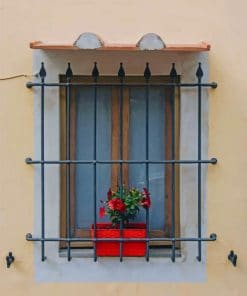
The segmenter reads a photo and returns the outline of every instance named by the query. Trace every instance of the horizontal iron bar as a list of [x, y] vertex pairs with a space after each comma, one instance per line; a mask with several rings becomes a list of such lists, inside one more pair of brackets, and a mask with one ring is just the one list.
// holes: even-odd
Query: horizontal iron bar
[[152, 164], [196, 164], [200, 163], [205, 164], [216, 164], [218, 159], [214, 158], [213, 158], [209, 160], [162, 160], [158, 161], [152, 160], [43, 160], [45, 161], [39, 160], [33, 160], [30, 158], [26, 158], [25, 162], [28, 164], [80, 164], [119, 164], [123, 163], [132, 164], [143, 164], [147, 163]]
[[[89, 83], [70, 82], [70, 83], [65, 82], [63, 83], [51, 83], [31, 82], [27, 82], [26, 85], [27, 88], [31, 88], [35, 86], [59, 87], [74, 86], [96, 86], [95, 82]], [[159, 86], [168, 87], [196, 87], [200, 86], [205, 87], [217, 88], [217, 84], [216, 82], [212, 82], [210, 83], [160, 83], [149, 83], [148, 85], [151, 87]], [[97, 86], [130, 86], [141, 87], [145, 87], [146, 85], [145, 83], [141, 84], [127, 83], [120, 84], [122, 83], [97, 83]]]
[[208, 241], [216, 241], [217, 237], [217, 235], [213, 233], [209, 237], [203, 238], [178, 238], [180, 237], [174, 238], [43, 238], [38, 238], [32, 237], [32, 234], [28, 233], [26, 236], [26, 240], [29, 241], [36, 241], [40, 242], [44, 241], [49, 242], [58, 242], [62, 241], [67, 242], [137, 242], [141, 241], [145, 242], [152, 241], [169, 241], [173, 242], [180, 241], [194, 242], [203, 241], [207, 242]]

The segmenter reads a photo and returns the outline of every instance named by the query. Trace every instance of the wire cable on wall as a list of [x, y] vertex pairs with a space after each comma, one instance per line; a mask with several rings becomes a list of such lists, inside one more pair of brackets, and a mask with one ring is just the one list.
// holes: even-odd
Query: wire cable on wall
[[29, 75], [25, 74], [18, 74], [20, 75], [15, 75], [7, 77], [0, 78], [0, 81], [2, 81], [14, 79], [22, 77], [28, 78], [31, 77], [37, 77], [37, 74], [33, 74]]

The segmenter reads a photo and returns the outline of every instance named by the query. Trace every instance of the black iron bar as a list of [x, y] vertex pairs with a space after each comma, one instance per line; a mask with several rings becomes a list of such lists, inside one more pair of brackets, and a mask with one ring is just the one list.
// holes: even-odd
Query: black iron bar
[[[197, 83], [149, 83], [150, 88], [151, 87], [195, 87], [199, 86], [199, 84]], [[117, 86], [121, 87], [121, 85], [126, 86], [141, 87], [145, 86], [145, 83], [141, 84], [141, 83], [134, 84], [136, 83], [122, 83], [124, 84], [118, 83], [102, 83], [98, 82], [97, 86]], [[69, 84], [67, 83], [44, 83], [44, 86], [51, 87], [65, 87]], [[94, 83], [72, 82], [68, 85], [73, 86], [94, 86]], [[209, 83], [204, 83], [200, 84], [201, 88], [202, 87], [206, 87], [217, 88], [217, 83], [213, 82]], [[35, 86], [42, 86], [42, 83], [36, 82], [28, 82], [26, 85], [27, 89]]]
[[[151, 76], [151, 72], [149, 67], [149, 63], [146, 63], [146, 67], [144, 71], [144, 75], [146, 82], [146, 104], [145, 109], [146, 125], [145, 130], [146, 128], [146, 146], [145, 150], [146, 152], [146, 160], [150, 159], [149, 158], [149, 81]], [[149, 212], [149, 208], [147, 206], [146, 211], [146, 237], [149, 238], [150, 230]], [[146, 162], [145, 165], [146, 186], [146, 187], [149, 193], [149, 162]], [[146, 244], [146, 261], [149, 261], [149, 241], [147, 241]]]
[[[97, 68], [97, 64], [95, 61], [94, 67], [92, 72], [92, 76], [94, 80], [95, 84], [94, 89], [94, 128], [94, 144], [93, 155], [94, 159], [97, 159], [97, 82], [99, 74], [99, 72]], [[97, 221], [97, 215], [96, 211], [97, 205], [97, 162], [93, 162], [93, 181], [94, 201], [94, 236], [96, 239], [97, 235], [96, 225]], [[96, 244], [94, 244], [94, 260], [96, 263], [97, 259]]]
[[57, 164], [61, 165], [69, 163], [74, 164], [95, 164], [93, 163], [102, 164], [117, 164], [121, 163], [132, 164], [143, 164], [147, 163], [154, 164], [176, 164], [181, 165], [186, 164], [186, 165], [202, 163], [200, 164], [213, 164], [213, 165], [217, 163], [217, 159], [213, 158], [209, 160], [158, 160], [160, 161], [152, 160], [32, 160], [31, 158], [27, 158], [26, 160], [26, 164], [45, 164], [50, 165]]
[[[44, 152], [45, 154], [44, 148], [45, 150], [44, 143], [45, 132], [44, 125], [44, 94], [45, 90], [44, 81], [46, 76], [46, 72], [44, 67], [44, 63], [42, 62], [41, 64], [41, 68], [39, 74], [41, 78], [41, 161], [44, 161]], [[45, 237], [45, 168], [44, 163], [41, 163], [41, 235], [44, 240]], [[45, 261], [46, 257], [45, 256], [45, 245], [43, 240], [41, 243], [41, 261]]]
[[[120, 62], [120, 67], [118, 72], [118, 76], [120, 81], [120, 92], [119, 105], [119, 109], [120, 117], [119, 115], [120, 126], [119, 133], [120, 133], [119, 137], [120, 147], [119, 155], [120, 153], [120, 159], [123, 160], [123, 85], [125, 74], [125, 73], [122, 62], [121, 64]], [[123, 162], [120, 162], [120, 197], [123, 198]], [[120, 254], [119, 258], [121, 263], [123, 260], [123, 244], [120, 240]], [[123, 219], [121, 219], [120, 224], [120, 238], [123, 238]]]
[[[170, 97], [171, 111], [171, 117], [172, 137], [172, 141], [171, 145], [172, 145], [171, 149], [172, 159], [175, 159], [175, 154], [176, 150], [175, 143], [175, 115], [175, 87], [172, 87], [171, 98]], [[175, 237], [175, 196], [176, 192], [175, 185], [176, 180], [175, 179], [175, 163], [172, 163], [172, 195], [171, 212], [172, 210], [171, 217], [172, 222], [171, 225], [171, 233], [172, 237]], [[177, 78], [177, 73], [175, 67], [175, 62], [174, 64], [173, 62], [172, 67], [170, 74], [171, 79], [174, 84]], [[176, 246], [174, 241], [172, 241], [172, 251], [171, 258], [172, 262], [175, 262], [175, 254]]]
[[[201, 160], [201, 133], [202, 125], [201, 114], [202, 110], [201, 105], [201, 81], [203, 74], [202, 67], [201, 69], [201, 64], [200, 62], [197, 70], [196, 75], [198, 79], [198, 160]], [[202, 179], [201, 172], [201, 163], [198, 163], [198, 183], [197, 181], [198, 187], [198, 238], [201, 238], [202, 227], [201, 206], [202, 193], [201, 190], [201, 177]], [[201, 241], [198, 241], [198, 254], [197, 259], [200, 263], [201, 259]]]
[[178, 237], [170, 238], [172, 237], [166, 238], [133, 238], [86, 238], [78, 237], [80, 238], [75, 237], [71, 238], [55, 238], [51, 237], [49, 238], [47, 237], [43, 239], [43, 238], [32, 237], [31, 233], [26, 235], [26, 240], [28, 241], [32, 241], [43, 242], [41, 241], [50, 242], [56, 242], [60, 241], [69, 242], [126, 242], [145, 241], [143, 242], [150, 241], [167, 241], [174, 242], [178, 241], [197, 242], [199, 241], [204, 242], [209, 242], [216, 241], [217, 237], [216, 234], [212, 234], [208, 237], [203, 238], [185, 237]]
[[[70, 160], [70, 113], [71, 93], [71, 84], [70, 86], [71, 79], [73, 75], [70, 65], [70, 63], [68, 63], [68, 67], [66, 73], [67, 84], [66, 89], [66, 160]], [[70, 191], [70, 168], [71, 163], [67, 162], [69, 163], [66, 163], [66, 225], [67, 237], [70, 238], [71, 236], [71, 212]], [[67, 246], [67, 258], [69, 262], [71, 259], [71, 246], [70, 241], [68, 241]]]

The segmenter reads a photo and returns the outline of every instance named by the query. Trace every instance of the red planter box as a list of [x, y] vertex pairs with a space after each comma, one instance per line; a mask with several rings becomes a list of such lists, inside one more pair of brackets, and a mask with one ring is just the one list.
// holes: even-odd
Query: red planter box
[[[96, 256], [120, 256], [120, 242], [95, 242], [96, 246]], [[123, 242], [123, 256], [128, 257], [135, 256], [145, 256], [146, 252], [146, 242]], [[112, 223], [96, 223], [96, 238], [120, 238], [120, 229], [112, 228]], [[123, 228], [123, 238], [146, 238], [146, 224], [142, 223], [129, 223], [128, 228]], [[91, 230], [91, 237], [94, 238], [94, 225], [92, 225]]]

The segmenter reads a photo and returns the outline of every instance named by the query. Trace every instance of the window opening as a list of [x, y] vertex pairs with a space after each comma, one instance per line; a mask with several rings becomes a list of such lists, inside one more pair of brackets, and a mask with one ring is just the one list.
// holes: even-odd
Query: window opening
[[[149, 92], [149, 99], [152, 103], [147, 106], [146, 101], [146, 82], [143, 77], [133, 76], [125, 76], [125, 82], [132, 84], [124, 87], [123, 96], [123, 159], [128, 160], [136, 160], [140, 162], [146, 158], [146, 146], [148, 142], [150, 159], [157, 160], [171, 159], [171, 107], [172, 93], [170, 89], [159, 86], [152, 87]], [[93, 122], [94, 116], [94, 90], [92, 86], [82, 86], [71, 89], [71, 158], [76, 160], [81, 159], [89, 160], [93, 158], [94, 126]], [[120, 126], [119, 115], [119, 87], [105, 86], [99, 86], [97, 92], [97, 100], [96, 109], [97, 113], [96, 142], [97, 160], [107, 159], [112, 160], [119, 159], [119, 130]], [[91, 164], [77, 165], [72, 164], [70, 168], [71, 172], [71, 184], [70, 188], [71, 202], [71, 219], [72, 237], [89, 237], [93, 210], [93, 168]], [[150, 216], [150, 237], [160, 237], [171, 236], [171, 170], [170, 166], [162, 164], [149, 164], [149, 176], [150, 190], [152, 194], [152, 210]], [[119, 183], [120, 171], [119, 164], [97, 164], [96, 197], [98, 208], [110, 186], [115, 192]], [[125, 187], [137, 188], [141, 190], [146, 186], [145, 163], [129, 164], [123, 163], [123, 183]], [[66, 122], [66, 96], [65, 89], [60, 90], [60, 105], [61, 131], [60, 135], [61, 159], [65, 159], [65, 153], [64, 144], [66, 140], [65, 126]], [[66, 168], [61, 165], [61, 193], [62, 197], [61, 204], [61, 237], [66, 235], [65, 225], [66, 207], [65, 203], [66, 197]], [[176, 230], [176, 235], [179, 235], [179, 170], [177, 165], [175, 182], [176, 192], [175, 202]], [[175, 97], [176, 137], [176, 158], [179, 158], [179, 97], [177, 93]], [[157, 83], [170, 82], [170, 76], [153, 76], [150, 82]], [[86, 83], [93, 80], [90, 76], [74, 76], [72, 82]], [[100, 78], [99, 82], [118, 83], [117, 77], [105, 76]], [[73, 248], [89, 247], [94, 245], [90, 242], [84, 243], [72, 243]], [[145, 220], [144, 210], [140, 212], [134, 222], [141, 222]], [[150, 242], [151, 246], [171, 245], [171, 242]], [[146, 132], [146, 106], [148, 109], [149, 127]], [[65, 82], [67, 77], [61, 76], [60, 81]], [[66, 244], [62, 243], [60, 247], [64, 248]], [[106, 218], [99, 222], [107, 222]], [[134, 85], [139, 82], [139, 87]]]

